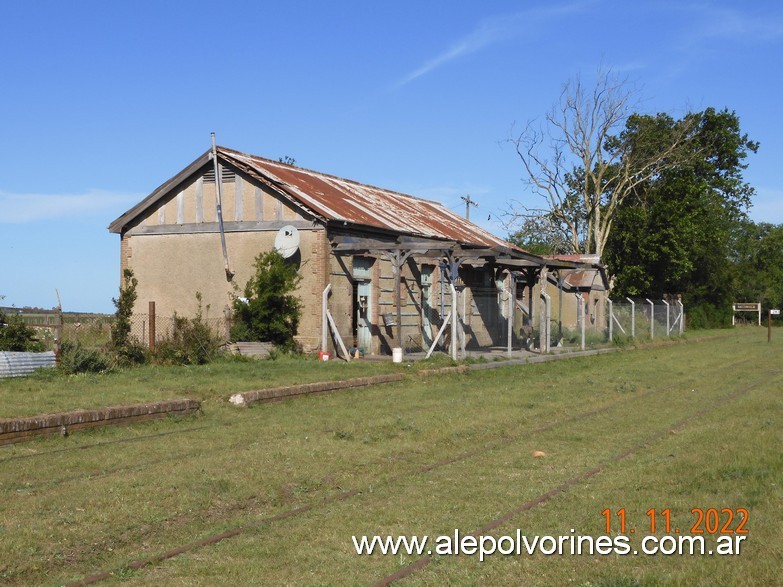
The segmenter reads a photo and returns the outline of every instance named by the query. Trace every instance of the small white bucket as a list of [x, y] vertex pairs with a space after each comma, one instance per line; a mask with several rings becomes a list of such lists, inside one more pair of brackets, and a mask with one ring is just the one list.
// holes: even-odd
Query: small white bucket
[[396, 347], [392, 349], [392, 355], [394, 364], [395, 363], [401, 363], [403, 355], [402, 348]]

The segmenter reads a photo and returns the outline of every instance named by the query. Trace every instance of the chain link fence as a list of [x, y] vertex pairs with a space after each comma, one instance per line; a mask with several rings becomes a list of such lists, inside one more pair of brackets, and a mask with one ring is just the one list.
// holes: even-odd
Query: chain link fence
[[[154, 316], [154, 324], [151, 323], [151, 316], [147, 314], [134, 313], [131, 318], [131, 337], [137, 342], [148, 347], [151, 339], [157, 342], [168, 340], [174, 337], [176, 326], [177, 317]], [[201, 322], [208, 327], [213, 334], [224, 340], [229, 340], [230, 320], [224, 317], [210, 318], [201, 317]], [[154, 338], [150, 336], [152, 330]]]
[[609, 340], [624, 337], [636, 339], [651, 339], [678, 336], [684, 331], [685, 312], [682, 303], [678, 301], [639, 299], [633, 300], [625, 298], [627, 300], [608, 302]]

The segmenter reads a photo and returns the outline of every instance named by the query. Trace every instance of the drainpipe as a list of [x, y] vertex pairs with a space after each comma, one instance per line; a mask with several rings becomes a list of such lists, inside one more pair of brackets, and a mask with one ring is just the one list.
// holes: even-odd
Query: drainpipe
[[216, 212], [221, 240], [222, 251], [224, 260], [224, 268], [227, 281], [231, 281], [234, 274], [230, 269], [227, 250], [222, 211], [222, 197], [221, 193], [222, 187], [222, 176], [217, 157], [215, 132], [211, 132], [212, 148], [212, 156], [215, 176], [216, 194]]

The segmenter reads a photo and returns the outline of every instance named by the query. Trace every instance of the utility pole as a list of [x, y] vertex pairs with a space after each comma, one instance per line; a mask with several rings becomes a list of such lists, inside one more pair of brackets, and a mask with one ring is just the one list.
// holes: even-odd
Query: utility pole
[[478, 207], [478, 203], [472, 200], [471, 200], [469, 194], [465, 196], [461, 196], [461, 198], [466, 204], [466, 210], [465, 214], [466, 220], [470, 221], [470, 206]]

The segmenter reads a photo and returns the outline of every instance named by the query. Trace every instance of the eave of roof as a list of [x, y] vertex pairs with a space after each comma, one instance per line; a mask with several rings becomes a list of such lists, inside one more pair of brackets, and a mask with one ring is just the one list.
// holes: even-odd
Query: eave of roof
[[108, 228], [110, 232], [119, 234], [128, 225], [155, 203], [178, 185], [197, 172], [207, 163], [212, 159], [210, 149], [179, 173], [162, 184], [149, 195], [109, 224]]
[[[467, 246], [492, 248], [502, 255], [541, 264], [541, 259], [475, 225], [439, 203], [263, 158], [218, 146], [217, 155], [220, 160], [240, 170], [273, 189], [283, 197], [315, 218], [332, 225], [342, 224], [388, 232], [456, 242]], [[131, 223], [178, 185], [196, 173], [212, 159], [209, 149], [186, 168], [154, 190], [150, 195], [109, 224], [109, 231], [120, 234]]]

